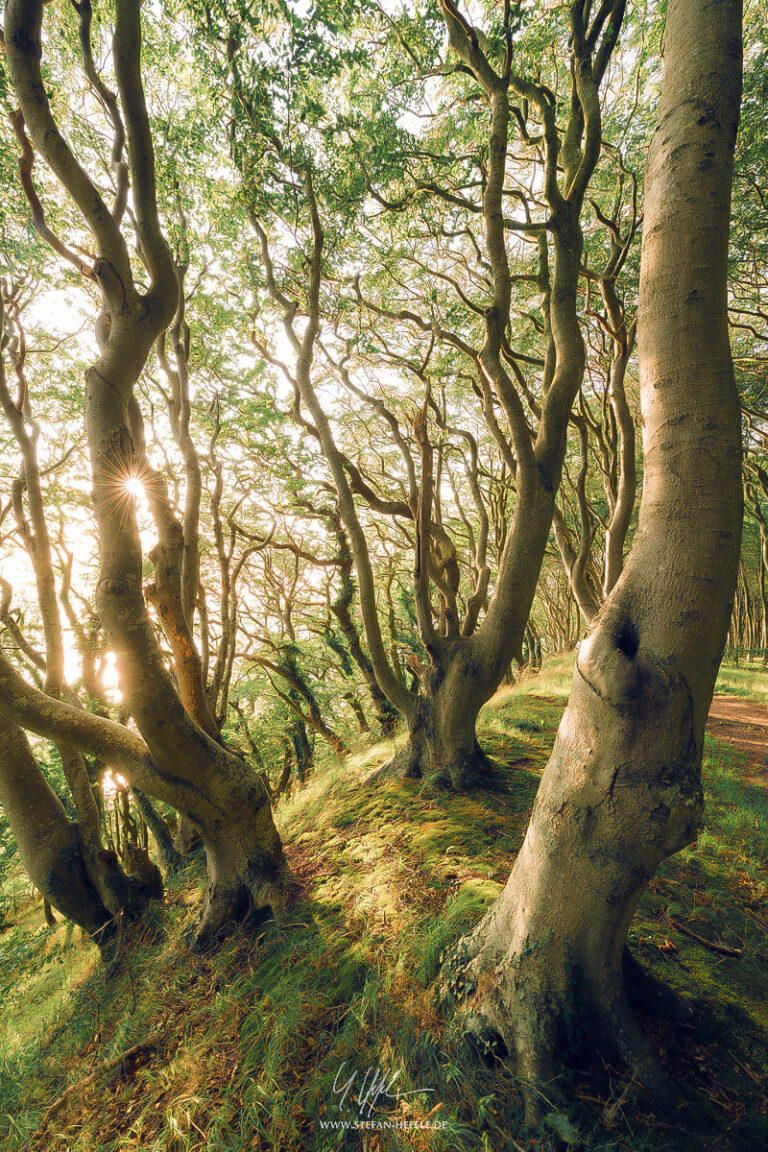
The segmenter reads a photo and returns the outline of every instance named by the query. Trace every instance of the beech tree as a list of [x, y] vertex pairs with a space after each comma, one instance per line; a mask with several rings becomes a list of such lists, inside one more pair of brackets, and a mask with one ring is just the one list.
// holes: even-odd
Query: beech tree
[[[486, 110], [479, 172], [459, 170], [452, 188], [418, 177], [394, 205], [367, 174], [365, 149], [359, 148], [366, 192], [386, 207], [404, 211], [425, 193], [483, 224], [482, 248], [468, 228], [480, 305], [469, 299], [456, 279], [457, 269], [435, 272], [452, 286], [472, 323], [467, 334], [452, 328], [439, 312], [371, 298], [355, 279], [356, 305], [376, 321], [408, 327], [427, 348], [416, 370], [425, 396], [410, 439], [389, 406], [357, 385], [343, 345], [354, 338], [347, 326], [328, 324], [322, 292], [339, 273], [328, 268], [325, 255], [335, 166], [318, 174], [315, 140], [289, 137], [276, 109], [266, 107], [268, 83], [279, 83], [271, 61], [261, 87], [248, 16], [222, 30], [235, 104], [234, 155], [245, 181], [243, 191], [262, 253], [266, 285], [296, 359], [287, 373], [297, 394], [296, 419], [319, 441], [333, 480], [357, 572], [365, 636], [378, 685], [408, 723], [408, 741], [384, 770], [408, 777], [435, 773], [458, 789], [486, 780], [490, 766], [474, 734], [479, 710], [496, 689], [521, 647], [551, 526], [565, 452], [569, 415], [584, 375], [585, 350], [577, 309], [583, 247], [582, 209], [602, 148], [600, 89], [621, 29], [625, 5], [619, 0], [590, 14], [579, 2], [570, 6], [570, 73], [564, 127], [558, 124], [559, 101], [547, 86], [518, 68], [511, 6], [492, 42], [448, 0], [440, 6], [455, 66], [440, 61], [440, 73], [455, 72]], [[430, 422], [434, 409], [431, 357], [435, 343], [461, 360], [515, 487], [514, 509], [492, 589], [486, 548], [487, 526], [479, 531], [472, 566], [472, 587], [461, 610], [456, 548], [440, 520], [440, 474]], [[411, 522], [413, 543], [413, 603], [425, 659], [414, 661], [415, 691], [405, 687], [390, 662], [383, 637], [371, 547], [358, 505]], [[318, 386], [328, 371], [383, 418], [403, 458], [407, 477], [405, 498], [394, 500], [376, 492], [339, 442]], [[520, 280], [535, 283], [541, 294], [543, 357], [530, 361], [541, 371], [534, 399], [520, 365], [530, 360], [511, 344], [513, 288]], [[300, 197], [306, 272], [289, 256], [282, 276], [270, 230], [293, 231], [295, 200]], [[529, 202], [518, 186], [513, 161], [512, 124], [540, 173], [543, 190]], [[511, 269], [509, 237], [534, 237], [537, 269], [517, 276]], [[306, 71], [305, 52], [323, 53], [323, 46], [299, 36], [286, 75]], [[295, 112], [298, 122], [319, 115], [316, 98]], [[436, 223], [437, 235], [457, 235], [452, 215]], [[253, 153], [269, 161], [268, 189]], [[508, 204], [523, 201], [521, 220], [509, 215]], [[211, 34], [211, 15], [227, 5], [206, 8], [206, 29]], [[468, 190], [480, 184], [483, 201], [474, 202]], [[282, 216], [278, 189], [287, 188]], [[337, 213], [332, 220], [336, 243], [340, 227]]]
[[[0, 795], [5, 796], [4, 807], [16, 809], [11, 798], [17, 795], [22, 779], [29, 813], [34, 813], [39, 804], [49, 808], [49, 830], [44, 840], [48, 854], [59, 855], [64, 862], [73, 851], [71, 841], [79, 842], [79, 855], [86, 880], [76, 883], [83, 906], [77, 919], [85, 928], [102, 927], [109, 917], [123, 911], [133, 916], [142, 906], [141, 893], [121, 871], [116, 856], [104, 848], [100, 831], [100, 817], [84, 757], [78, 749], [59, 739], [56, 746], [77, 812], [77, 828], [69, 828], [62, 809], [51, 802], [49, 789], [36, 763], [22, 731], [4, 717], [6, 753], [0, 766]], [[24, 338], [18, 317], [16, 339], [12, 343], [3, 303], [0, 295], [0, 404], [21, 454], [21, 462], [11, 501], [18, 535], [32, 562], [45, 645], [43, 654], [26, 647], [45, 675], [44, 690], [57, 701], [66, 693], [74, 702], [64, 678], [64, 642], [53, 568], [52, 549], [44, 505], [37, 447], [40, 428], [33, 415], [24, 368]], [[59, 907], [59, 900], [74, 900], [54, 865], [51, 869], [42, 863], [39, 840], [30, 827], [18, 825], [23, 813], [20, 808], [18, 818], [11, 818], [22, 858], [39, 876], [38, 885], [53, 905]], [[14, 342], [18, 394], [13, 398], [7, 384], [2, 356]], [[7, 620], [13, 588], [3, 580], [5, 600], [0, 616]], [[62, 836], [69, 848], [52, 852], [58, 836]], [[98, 895], [100, 909], [93, 893], [85, 894], [92, 887]], [[23, 646], [24, 639], [17, 627], [17, 636]]]
[[[638, 229], [645, 195], [637, 158], [646, 152], [649, 101], [628, 102], [635, 70], [657, 58], [660, 14], [574, 3], [550, 13], [478, 3], [470, 18], [452, 3], [398, 12], [345, 3], [321, 5], [312, 19], [279, 3], [248, 6], [229, 0], [144, 9], [144, 76], [136, 3], [122, 0], [110, 49], [111, 8], [72, 7], [8, 3], [0, 96], [15, 106], [0, 149], [3, 174], [20, 153], [20, 174], [0, 218], [37, 231], [2, 252], [3, 268], [29, 265], [27, 295], [79, 278], [100, 352], [62, 352], [88, 368], [84, 404], [61, 372], [53, 424], [65, 392], [68, 429], [85, 413], [94, 503], [87, 503], [79, 443], [56, 495], [34, 455], [33, 417], [50, 395], [39, 371], [30, 394], [3, 386], [0, 474], [16, 504], [0, 505], [0, 545], [24, 554], [37, 603], [1, 585], [0, 616], [11, 657], [0, 665], [9, 781], [41, 796], [67, 845], [74, 834], [49, 801], [22, 730], [42, 734], [62, 751], [78, 809], [80, 869], [101, 853], [82, 760], [92, 756], [180, 812], [182, 836], [201, 828], [212, 884], [202, 937], [251, 907], [279, 906], [283, 861], [268, 802], [330, 754], [343, 757], [369, 726], [370, 709], [389, 736], [398, 712], [405, 718], [406, 742], [384, 772], [433, 775], [459, 789], [491, 778], [474, 731], [478, 712], [519, 659], [538, 665], [542, 647], [573, 648], [586, 620], [597, 623], [578, 660], [582, 673], [604, 621], [636, 612], [638, 563], [621, 573], [635, 512], [634, 367]], [[748, 497], [757, 542], [765, 512], [758, 356], [746, 326], [761, 320], [760, 262], [751, 215], [740, 230], [738, 283], [730, 304], [753, 375]], [[764, 548], [744, 557], [735, 621], [741, 638], [765, 633]], [[89, 924], [130, 903], [105, 888], [92, 866]], [[100, 681], [106, 654], [115, 652], [122, 705], [106, 698]], [[5, 315], [4, 352], [10, 384], [20, 336], [14, 315]], [[61, 660], [71, 641], [81, 657], [81, 680], [67, 684]], [[168, 22], [193, 20], [200, 35], [182, 46], [167, 34]], [[74, 563], [67, 534], [82, 527], [94, 558]], [[750, 214], [762, 211], [761, 180], [751, 158]], [[85, 114], [70, 114], [59, 96], [78, 86]], [[658, 532], [646, 501], [637, 548]], [[36, 839], [27, 828], [24, 856], [35, 864]], [[630, 49], [614, 63], [622, 27]], [[201, 64], [192, 95], [193, 52]]]
[[[713, 5], [697, 0], [670, 0], [667, 17], [663, 84], [658, 123], [647, 164], [638, 329], [645, 474], [638, 529], [625, 570], [598, 614], [578, 652], [570, 698], [538, 792], [526, 838], [502, 895], [444, 970], [448, 984], [464, 982], [474, 1029], [498, 1037], [520, 1073], [535, 1085], [554, 1077], [567, 1012], [577, 1009], [591, 1016], [601, 1043], [625, 1062], [643, 1085], [668, 1096], [670, 1085], [627, 1003], [628, 986], [637, 970], [625, 950], [627, 930], [640, 895], [661, 861], [695, 839], [702, 812], [701, 760], [705, 723], [726, 638], [738, 564], [742, 515], [740, 410], [729, 343], [727, 308], [727, 263], [732, 175], [741, 90], [741, 6], [738, 0]], [[536, 1113], [536, 1095], [530, 1094], [529, 1110]]]
[[[141, 789], [170, 803], [199, 827], [208, 859], [209, 889], [197, 935], [203, 941], [251, 908], [276, 910], [282, 905], [283, 855], [265, 787], [253, 769], [186, 711], [162, 658], [147, 612], [142, 585], [142, 550], [133, 506], [126, 492], [126, 483], [141, 472], [144, 444], [142, 417], [134, 390], [154, 343], [177, 314], [180, 281], [158, 217], [153, 144], [142, 83], [140, 9], [139, 0], [117, 0], [112, 48], [118, 95], [111, 93], [95, 73], [89, 45], [90, 3], [78, 3], [85, 70], [111, 125], [114, 138], [112, 160], [116, 192], [111, 210], [64, 138], [54, 118], [41, 71], [43, 3], [9, 2], [5, 11], [5, 50], [13, 91], [34, 148], [44, 158], [91, 232], [98, 254], [95, 259], [77, 258], [84, 272], [101, 290], [102, 310], [95, 326], [100, 355], [86, 374], [86, 414], [94, 506], [101, 552], [96, 608], [116, 659], [123, 700], [140, 734], [32, 689], [4, 658], [0, 663], [0, 711], [11, 722], [98, 756]], [[166, 502], [156, 573], [169, 598], [182, 605], [189, 589], [182, 586], [181, 563], [172, 562], [184, 548], [183, 528]], [[124, 226], [129, 195], [141, 267], [150, 282], [145, 290], [135, 276]], [[178, 630], [189, 628], [182, 609], [176, 616]], [[163, 502], [160, 488], [153, 499]], [[195, 643], [185, 636], [190, 652]]]

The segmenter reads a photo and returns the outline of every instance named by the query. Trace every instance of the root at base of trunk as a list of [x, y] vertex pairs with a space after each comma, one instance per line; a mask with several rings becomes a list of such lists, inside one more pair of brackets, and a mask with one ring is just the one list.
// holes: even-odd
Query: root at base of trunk
[[640, 1089], [666, 1104], [681, 1101], [681, 1091], [662, 1066], [644, 1034], [629, 1002], [645, 1012], [675, 1020], [689, 1019], [693, 1012], [673, 991], [646, 973], [625, 948], [623, 975], [616, 987], [589, 988], [582, 982], [572, 983], [567, 975], [560, 981], [545, 959], [536, 957], [536, 953], [519, 957], [515, 965], [484, 963], [472, 938], [460, 942], [444, 960], [440, 977], [440, 991], [443, 1007], [455, 1006], [461, 1032], [485, 1062], [502, 1060], [520, 1080], [527, 1124], [538, 1125], [559, 1092], [557, 1082], [562, 1070], [600, 1053], [621, 1062]]
[[236, 926], [246, 921], [255, 926], [279, 914], [282, 909], [282, 903], [273, 896], [268, 898], [262, 895], [255, 896], [247, 885], [233, 886], [224, 888], [215, 885], [208, 888], [201, 918], [195, 930], [195, 948], [202, 949], [214, 945]]
[[411, 738], [385, 764], [372, 771], [364, 778], [363, 783], [367, 784], [383, 779], [427, 779], [436, 786], [457, 791], [490, 786], [495, 776], [496, 768], [493, 762], [482, 750], [476, 740], [470, 749], [461, 749], [446, 753], [426, 746], [424, 742]]
[[270, 918], [277, 918], [283, 910], [285, 903], [285, 886], [287, 877], [284, 863], [276, 869], [247, 867], [240, 871], [228, 872], [213, 865], [209, 853], [209, 881], [202, 913], [195, 932], [195, 947], [204, 948], [213, 944], [237, 925], [246, 921], [254, 925]]

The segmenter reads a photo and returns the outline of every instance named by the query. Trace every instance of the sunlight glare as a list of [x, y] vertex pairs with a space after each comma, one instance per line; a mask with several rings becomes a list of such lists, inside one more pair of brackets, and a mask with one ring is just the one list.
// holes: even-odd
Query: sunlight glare
[[143, 483], [137, 476], [129, 475], [125, 481], [125, 488], [126, 492], [136, 499], [141, 499], [145, 495]]
[[127, 782], [121, 775], [110, 770], [106, 770], [102, 777], [102, 790], [105, 797], [109, 797], [113, 796], [119, 792], [126, 790], [128, 786]]
[[104, 690], [105, 694], [113, 703], [120, 704], [122, 700], [122, 694], [119, 688], [119, 683], [116, 664], [116, 657], [114, 652], [108, 651], [105, 656], [105, 660], [101, 673], [101, 683]]
[[105, 690], [112, 690], [118, 687], [118, 682], [115, 653], [111, 651], [107, 651], [105, 655], [105, 662], [101, 677], [102, 685]]

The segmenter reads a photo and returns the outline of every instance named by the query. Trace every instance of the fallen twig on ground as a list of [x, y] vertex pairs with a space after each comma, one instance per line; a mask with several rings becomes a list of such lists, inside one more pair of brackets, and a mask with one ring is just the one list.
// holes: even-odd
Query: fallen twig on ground
[[722, 955], [743, 958], [745, 954], [745, 949], [741, 948], [734, 948], [729, 946], [716, 943], [700, 936], [688, 928], [682, 925], [678, 922], [670, 918], [670, 924], [678, 931], [704, 946], [717, 953]]

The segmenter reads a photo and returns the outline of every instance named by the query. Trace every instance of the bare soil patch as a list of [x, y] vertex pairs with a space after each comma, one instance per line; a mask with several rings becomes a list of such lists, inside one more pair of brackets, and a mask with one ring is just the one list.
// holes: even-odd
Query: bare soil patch
[[749, 774], [745, 776], [745, 782], [768, 788], [768, 708], [759, 704], [733, 696], [719, 694], [714, 696], [707, 723], [707, 730], [710, 735], [734, 747], [747, 757]]

